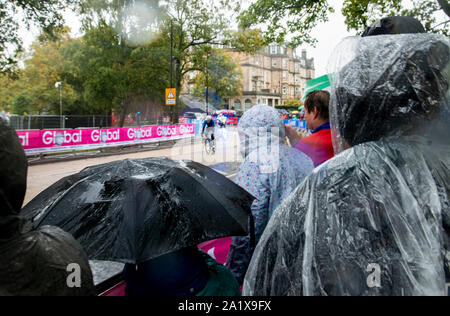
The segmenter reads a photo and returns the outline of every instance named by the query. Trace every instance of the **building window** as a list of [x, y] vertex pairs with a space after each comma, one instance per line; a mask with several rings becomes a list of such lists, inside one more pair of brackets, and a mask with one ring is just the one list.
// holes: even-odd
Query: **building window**
[[275, 68], [277, 65], [277, 60], [275, 59], [273, 59], [272, 64]]
[[248, 110], [252, 108], [252, 101], [250, 99], [246, 99], [248, 100], [245, 100], [245, 110]]
[[271, 54], [277, 54], [277, 46], [273, 45], [275, 46], [271, 46], [270, 48], [271, 50]]
[[295, 71], [298, 72], [300, 68], [298, 63], [296, 63], [295, 66]]
[[287, 68], [288, 64], [287, 60], [285, 58], [283, 61], [283, 68]]
[[234, 105], [235, 109], [242, 109], [241, 103], [240, 100], [235, 100]]
[[283, 72], [283, 76], [282, 74], [283, 80], [287, 80], [287, 72]]
[[283, 94], [286, 95], [287, 93], [287, 86], [283, 86]]

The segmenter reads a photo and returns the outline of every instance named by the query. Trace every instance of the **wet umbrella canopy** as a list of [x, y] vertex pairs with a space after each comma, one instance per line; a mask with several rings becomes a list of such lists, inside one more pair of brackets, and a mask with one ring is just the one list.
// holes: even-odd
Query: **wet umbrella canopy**
[[165, 158], [152, 158], [136, 160], [124, 160], [88, 168], [77, 174], [63, 179], [50, 187], [35, 198], [22, 211], [22, 215], [33, 221], [36, 226], [55, 225], [71, 233], [83, 247], [91, 260], [101, 260], [118, 261], [126, 263], [140, 263], [174, 251], [216, 238], [248, 234], [248, 225], [251, 205], [254, 199], [251, 195], [228, 179], [209, 168], [194, 162], [186, 161], [175, 162]]

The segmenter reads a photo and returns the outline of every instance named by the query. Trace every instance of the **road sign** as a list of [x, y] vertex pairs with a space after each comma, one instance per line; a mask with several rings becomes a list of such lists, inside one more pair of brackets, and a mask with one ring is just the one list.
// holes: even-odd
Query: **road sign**
[[167, 106], [176, 105], [176, 89], [174, 88], [172, 89], [166, 89], [166, 104]]

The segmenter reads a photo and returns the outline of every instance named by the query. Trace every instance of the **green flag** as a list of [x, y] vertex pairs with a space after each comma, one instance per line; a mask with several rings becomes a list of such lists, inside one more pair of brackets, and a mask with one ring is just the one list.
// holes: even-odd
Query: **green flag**
[[312, 80], [311, 80], [306, 83], [306, 87], [305, 92], [302, 98], [302, 101], [304, 101], [309, 93], [319, 90], [325, 90], [329, 91], [330, 85], [329, 75], [325, 75]]

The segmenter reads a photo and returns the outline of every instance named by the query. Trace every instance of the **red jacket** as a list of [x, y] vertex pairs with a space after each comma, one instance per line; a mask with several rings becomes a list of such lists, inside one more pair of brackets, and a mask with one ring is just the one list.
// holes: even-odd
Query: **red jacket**
[[334, 151], [331, 136], [331, 131], [329, 127], [328, 128], [324, 128], [319, 130], [308, 137], [302, 138], [294, 147], [299, 150], [303, 152], [312, 159], [315, 167], [316, 167], [330, 159], [334, 156]]

